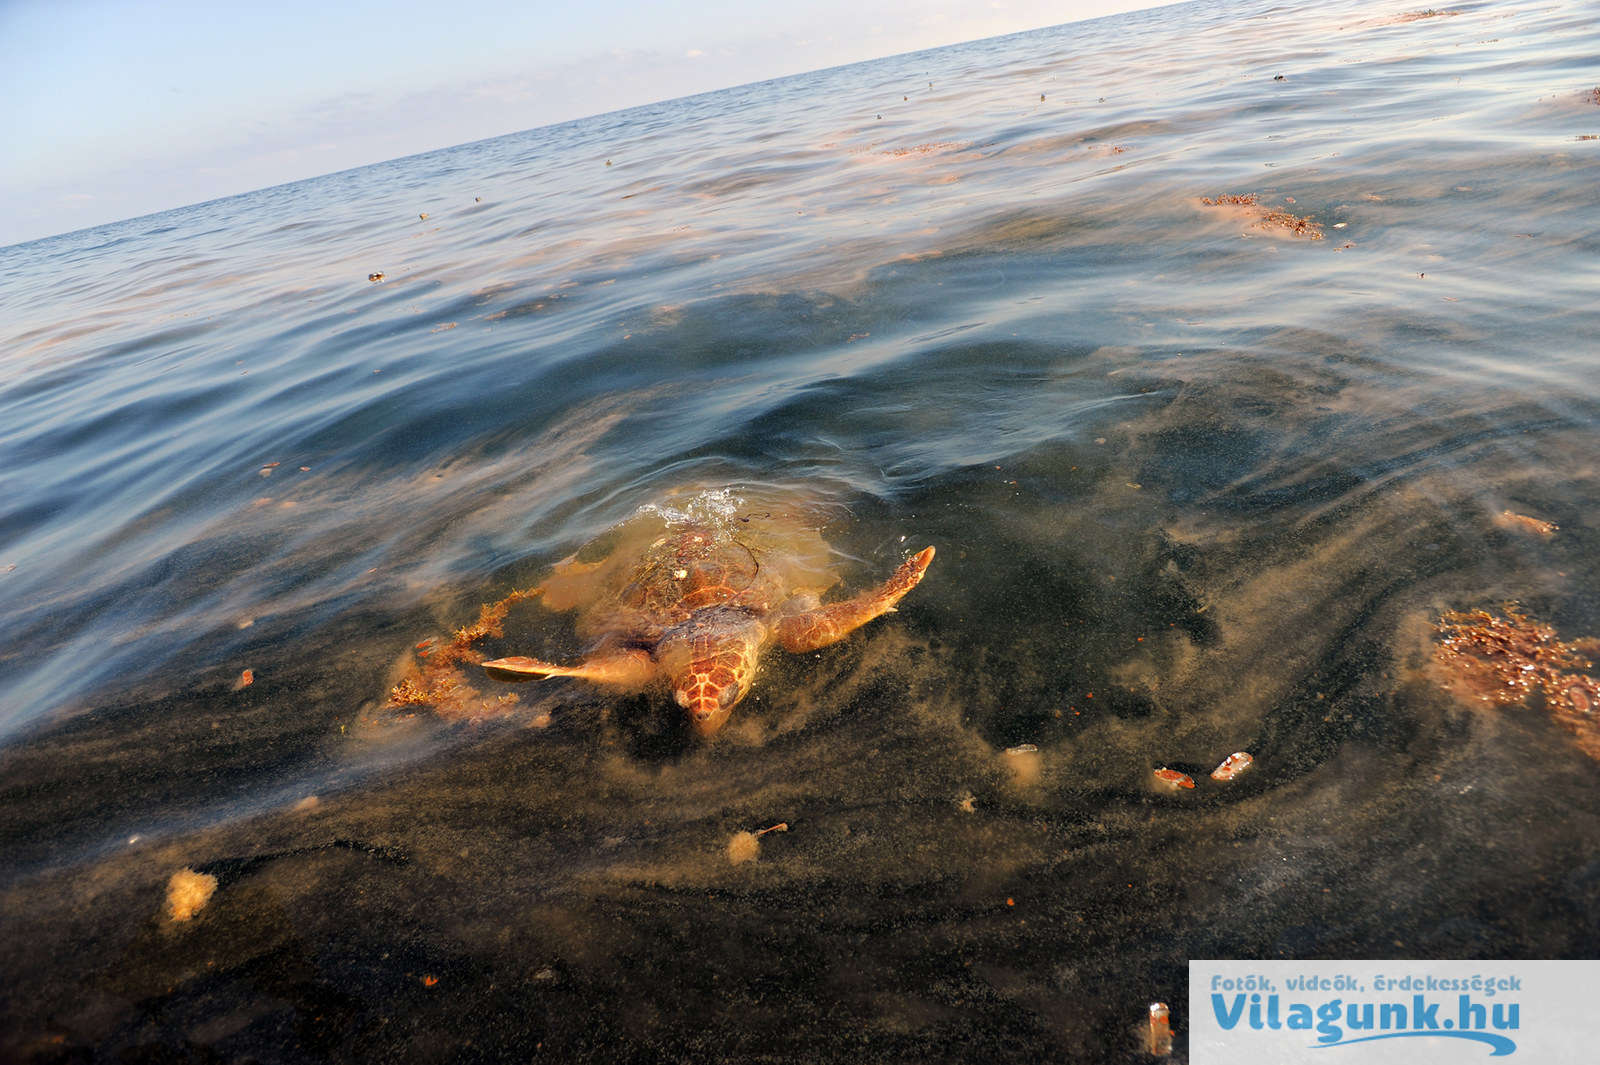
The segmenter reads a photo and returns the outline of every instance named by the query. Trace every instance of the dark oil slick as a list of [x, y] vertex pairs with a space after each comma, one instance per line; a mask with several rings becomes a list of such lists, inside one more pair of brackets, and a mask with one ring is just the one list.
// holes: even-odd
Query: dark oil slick
[[[816, 73], [509, 136], [0, 251], [0, 1059], [28, 1061], [1146, 1061], [1151, 1003], [1184, 1004], [1188, 958], [1593, 957], [1600, 948], [1600, 763], [1584, 752], [1580, 705], [1475, 698], [1451, 685], [1437, 627], [1512, 615], [1576, 649], [1600, 631], [1599, 113], [1592, 4], [1490, 0], [1431, 14], [1397, 3], [1187, 5]], [[683, 487], [811, 499], [815, 540], [843, 594], [869, 587], [927, 543], [939, 559], [899, 609], [820, 652], [769, 656], [737, 715], [710, 741], [693, 736], [670, 699], [554, 680], [516, 687], [473, 676], [502, 714], [387, 705], [423, 639], [442, 639]], [[586, 642], [571, 616], [518, 603], [482, 652], [575, 660]], [[1574, 652], [1549, 667], [1588, 700], [1594, 654]], [[1253, 759], [1233, 780], [1210, 776], [1235, 751]], [[1159, 790], [1157, 768], [1195, 784]], [[1188, 1018], [1170, 1016], [1181, 1061]]]

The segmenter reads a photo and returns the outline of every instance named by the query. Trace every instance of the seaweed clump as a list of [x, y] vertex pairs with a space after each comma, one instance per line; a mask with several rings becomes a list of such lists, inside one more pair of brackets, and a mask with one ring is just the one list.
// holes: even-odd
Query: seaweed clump
[[1201, 202], [1204, 206], [1213, 207], [1221, 206], [1242, 208], [1255, 217], [1255, 225], [1260, 228], [1275, 228], [1287, 230], [1295, 236], [1310, 240], [1321, 240], [1324, 236], [1322, 226], [1312, 220], [1310, 216], [1298, 216], [1284, 210], [1260, 204], [1258, 194], [1227, 194], [1216, 197], [1202, 197]]
[[1570, 643], [1562, 641], [1553, 627], [1530, 618], [1508, 604], [1503, 617], [1484, 610], [1445, 613], [1436, 625], [1441, 639], [1435, 650], [1436, 661], [1444, 669], [1446, 687], [1461, 695], [1502, 707], [1541, 702], [1546, 711], [1576, 736], [1580, 750], [1600, 761], [1600, 716], [1594, 712], [1600, 704], [1600, 682], [1586, 672], [1594, 667], [1587, 655], [1600, 651], [1600, 640], [1585, 638]]
[[486, 700], [480, 691], [468, 683], [461, 668], [462, 664], [475, 665], [484, 659], [474, 646], [480, 639], [503, 636], [503, 623], [512, 606], [539, 593], [539, 589], [520, 589], [493, 603], [481, 605], [478, 618], [471, 624], [457, 630], [448, 643], [440, 645], [433, 639], [423, 640], [416, 648], [418, 663], [391, 691], [387, 704], [390, 709], [427, 704], [446, 717], [467, 716], [474, 713], [502, 710], [519, 702], [514, 692]]

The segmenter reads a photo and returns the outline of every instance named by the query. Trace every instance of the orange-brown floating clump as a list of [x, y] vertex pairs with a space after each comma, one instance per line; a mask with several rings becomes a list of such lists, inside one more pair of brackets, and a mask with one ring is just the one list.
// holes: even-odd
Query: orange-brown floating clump
[[233, 690], [237, 691], [249, 686], [254, 683], [254, 675], [252, 669], [247, 668], [242, 671], [240, 675], [235, 681], [233, 685]]
[[1538, 695], [1546, 710], [1574, 734], [1581, 750], [1600, 761], [1600, 716], [1593, 711], [1600, 702], [1600, 681], [1587, 673], [1594, 665], [1584, 654], [1595, 644], [1592, 637], [1568, 643], [1561, 641], [1551, 626], [1532, 620], [1508, 604], [1503, 617], [1484, 610], [1446, 613], [1436, 625], [1441, 638], [1434, 654], [1444, 673], [1444, 685], [1458, 695], [1499, 706], [1525, 705], [1530, 696]]
[[923, 156], [946, 151], [955, 151], [964, 149], [970, 146], [968, 142], [935, 142], [921, 144], [908, 148], [899, 148], [883, 149], [881, 154], [896, 157], [903, 157], [915, 155]]
[[1559, 526], [1554, 523], [1505, 510], [1496, 516], [1495, 523], [1501, 527], [1547, 538], [1559, 530]]
[[168, 883], [166, 902], [166, 913], [173, 922], [183, 922], [189, 920], [208, 904], [218, 885], [216, 876], [200, 873], [187, 867], [173, 874]]
[[1158, 787], [1175, 792], [1180, 789], [1193, 790], [1195, 786], [1193, 779], [1189, 776], [1179, 771], [1168, 768], [1161, 768], [1153, 771], [1153, 780]]
[[1261, 204], [1257, 194], [1228, 194], [1216, 197], [1203, 197], [1200, 202], [1207, 207], [1232, 207], [1243, 208], [1255, 216], [1255, 225], [1259, 228], [1274, 228], [1287, 230], [1295, 236], [1310, 240], [1323, 240], [1323, 227], [1308, 216], [1300, 216]]
[[1232, 781], [1249, 769], [1253, 764], [1253, 757], [1247, 752], [1240, 752], [1232, 753], [1210, 774], [1211, 778], [1220, 781]]
[[1172, 1053], [1173, 1045], [1169, 1007], [1163, 1002], [1152, 1002], [1149, 1007], [1147, 1046], [1148, 1053], [1154, 1056], [1167, 1056]]
[[539, 593], [533, 589], [515, 590], [495, 603], [482, 605], [476, 622], [458, 630], [448, 643], [440, 644], [431, 639], [422, 641], [415, 648], [419, 664], [391, 690], [387, 705], [392, 708], [430, 704], [443, 716], [465, 716], [476, 712], [514, 705], [518, 702], [517, 695], [509, 693], [492, 700], [484, 699], [479, 691], [468, 683], [460, 667], [462, 663], [476, 665], [484, 659], [472, 646], [482, 638], [502, 635], [504, 620], [512, 606]]

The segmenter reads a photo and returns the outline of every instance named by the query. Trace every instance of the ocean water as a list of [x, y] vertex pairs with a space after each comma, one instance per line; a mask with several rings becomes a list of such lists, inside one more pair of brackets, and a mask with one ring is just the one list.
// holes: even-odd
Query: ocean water
[[[1600, 632], [1600, 21], [1591, 2], [1491, 0], [1431, 12], [1397, 3], [1255, 3], [1172, 7], [898, 57], [603, 115], [0, 250], [0, 994], [0, 1054], [20, 1060], [1136, 1061], [1147, 1004], [1167, 1000], [1181, 1033], [1188, 958], [1596, 957], [1600, 941], [1600, 768], [1540, 709], [1464, 702], [1443, 688], [1431, 651], [1440, 614], [1516, 603], [1572, 640]], [[710, 505], [732, 519], [803, 513], [844, 593], [882, 581], [910, 551], [935, 544], [937, 559], [900, 609], [819, 653], [767, 656], [753, 693], [711, 741], [687, 734], [671, 701], [556, 681], [516, 687], [473, 678], [498, 712], [384, 706], [422, 639], [444, 636], [619, 525]], [[572, 659], [584, 648], [568, 614], [521, 605], [488, 651]], [[192, 921], [164, 914], [168, 878], [187, 866], [217, 876], [218, 891]], [[731, 861], [734, 835], [776, 825], [753, 862]], [[1235, 749], [1256, 763], [1228, 787], [1205, 775]], [[1151, 787], [1160, 766], [1194, 775], [1192, 792]], [[1541, 536], [1506, 512], [1559, 525]]]

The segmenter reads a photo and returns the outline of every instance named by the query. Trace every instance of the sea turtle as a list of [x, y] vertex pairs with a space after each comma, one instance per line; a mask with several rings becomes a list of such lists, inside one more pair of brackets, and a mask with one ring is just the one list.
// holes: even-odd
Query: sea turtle
[[637, 691], [665, 678], [694, 730], [705, 737], [715, 733], [747, 694], [762, 650], [772, 641], [793, 654], [828, 646], [895, 606], [920, 581], [935, 553], [932, 545], [907, 558], [884, 584], [825, 606], [820, 594], [835, 582], [832, 553], [802, 510], [748, 510], [749, 501], [723, 493], [702, 493], [683, 508], [649, 507], [592, 547], [564, 561], [534, 592], [551, 611], [578, 610], [577, 631], [592, 643], [576, 665], [558, 665], [519, 655], [481, 663], [493, 678], [511, 680], [570, 677]]

